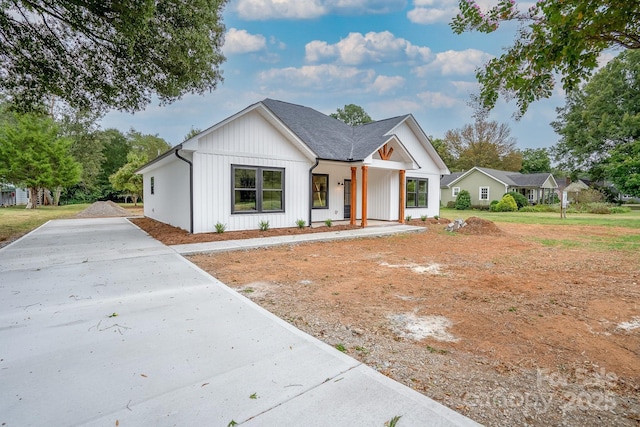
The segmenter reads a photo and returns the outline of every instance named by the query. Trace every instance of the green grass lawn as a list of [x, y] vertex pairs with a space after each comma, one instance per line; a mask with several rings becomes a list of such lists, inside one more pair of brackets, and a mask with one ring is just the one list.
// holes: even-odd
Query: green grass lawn
[[[55, 206], [41, 206], [36, 209], [27, 209], [23, 206], [16, 206], [0, 208], [0, 242], [11, 239], [26, 233], [40, 226], [50, 220], [56, 219], [71, 218], [89, 206], [89, 204], [73, 204], [54, 207]], [[131, 203], [118, 203], [119, 206], [131, 210], [133, 214], [142, 215], [142, 203], [138, 203], [137, 208]]]
[[0, 242], [28, 232], [53, 219], [66, 218], [72, 217], [86, 208], [89, 204], [77, 204], [75, 205], [68, 205], [55, 207], [53, 206], [41, 206], [36, 209], [27, 209], [23, 206], [16, 206], [0, 208]]
[[571, 225], [585, 225], [617, 227], [640, 228], [640, 210], [634, 210], [628, 213], [614, 214], [589, 214], [585, 213], [577, 214], [568, 213], [566, 218], [560, 218], [560, 213], [546, 212], [492, 212], [480, 210], [459, 210], [447, 208], [441, 208], [440, 217], [447, 218], [452, 220], [460, 218], [465, 219], [473, 216], [492, 221], [496, 223], [504, 222], [511, 223], [536, 224]]

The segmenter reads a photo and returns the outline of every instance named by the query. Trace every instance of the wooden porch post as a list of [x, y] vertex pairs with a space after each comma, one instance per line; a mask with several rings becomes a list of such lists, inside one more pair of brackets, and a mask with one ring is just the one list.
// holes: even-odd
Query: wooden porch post
[[362, 214], [361, 225], [363, 228], [367, 226], [367, 196], [368, 174], [368, 166], [362, 166]]
[[404, 223], [405, 213], [405, 170], [399, 170], [399, 187], [400, 185], [399, 192], [400, 196], [399, 201], [399, 223]]
[[351, 202], [350, 209], [350, 225], [356, 225], [356, 219], [357, 205], [356, 207], [357, 199], [357, 183], [356, 179], [357, 167], [351, 167], [351, 199], [350, 204]]

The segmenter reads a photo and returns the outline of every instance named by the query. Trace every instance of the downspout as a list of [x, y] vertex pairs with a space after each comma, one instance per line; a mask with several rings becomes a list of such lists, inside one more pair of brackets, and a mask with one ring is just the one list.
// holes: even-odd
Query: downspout
[[319, 158], [316, 158], [315, 164], [309, 169], [309, 197], [310, 195], [309, 202], [309, 209], [308, 226], [310, 227], [312, 226], [312, 222], [313, 200], [313, 170], [318, 166], [319, 162]]
[[193, 234], [193, 225], [194, 221], [193, 208], [193, 166], [192, 162], [185, 158], [180, 155], [178, 151], [182, 149], [182, 143], [176, 149], [175, 153], [177, 158], [184, 161], [184, 162], [188, 163], [189, 167], [189, 171], [190, 189], [189, 188], [190, 206], [189, 205], [190, 212], [189, 214], [190, 218], [190, 233]]

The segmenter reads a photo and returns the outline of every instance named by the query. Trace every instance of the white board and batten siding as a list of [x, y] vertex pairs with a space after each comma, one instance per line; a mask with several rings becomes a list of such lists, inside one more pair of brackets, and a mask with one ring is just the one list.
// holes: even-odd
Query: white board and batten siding
[[[215, 224], [220, 223], [226, 225], [226, 231], [258, 229], [260, 221], [268, 221], [270, 228], [295, 227], [298, 219], [308, 221], [309, 169], [313, 163], [282, 134], [258, 113], [254, 111], [228, 123], [200, 137], [198, 141], [198, 150], [194, 155], [194, 233], [209, 232], [215, 231]], [[285, 182], [284, 191], [285, 207], [284, 212], [270, 213], [232, 213], [233, 182], [232, 165], [243, 166], [284, 168]]]
[[[189, 186], [189, 164], [177, 158], [176, 159], [150, 171], [144, 174], [143, 190], [144, 212], [145, 216], [169, 224], [176, 226], [185, 230], [189, 230], [190, 226], [189, 205], [190, 201]], [[181, 157], [190, 158], [190, 153], [181, 152]], [[152, 177], [154, 181], [154, 194], [151, 194], [151, 181]]]
[[405, 208], [405, 216], [411, 216], [418, 219], [421, 215], [426, 215], [432, 217], [440, 214], [440, 171], [439, 167], [427, 151], [425, 147], [416, 136], [410, 127], [404, 122], [393, 131], [406, 148], [412, 155], [417, 163], [421, 168], [417, 170], [406, 170], [406, 178], [426, 178], [429, 180], [428, 189], [428, 208]]

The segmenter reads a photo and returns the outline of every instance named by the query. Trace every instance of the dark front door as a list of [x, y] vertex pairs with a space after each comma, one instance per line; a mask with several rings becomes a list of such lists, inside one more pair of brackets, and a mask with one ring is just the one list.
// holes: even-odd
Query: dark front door
[[351, 204], [351, 180], [344, 180], [344, 216], [345, 220], [350, 218]]

